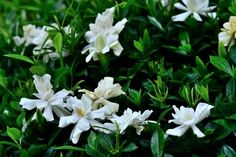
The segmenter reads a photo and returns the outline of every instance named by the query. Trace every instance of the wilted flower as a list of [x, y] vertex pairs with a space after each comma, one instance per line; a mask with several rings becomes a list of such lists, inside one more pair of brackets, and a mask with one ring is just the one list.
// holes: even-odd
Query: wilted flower
[[71, 133], [70, 138], [71, 139], [73, 143], [77, 143], [79, 139], [82, 132], [87, 131], [91, 128], [91, 123], [97, 123], [95, 122], [96, 120], [94, 119], [104, 119], [105, 117], [103, 110], [103, 108], [102, 108], [98, 110], [92, 110], [92, 101], [89, 97], [84, 94], [83, 93], [81, 100], [80, 100], [75, 97], [70, 97], [67, 101], [67, 105], [71, 107], [73, 110], [73, 111], [72, 115], [68, 116], [64, 116], [60, 118], [59, 125], [59, 127], [63, 128], [69, 125], [70, 124], [75, 124], [75, 125]]
[[66, 115], [70, 114], [69, 113], [64, 107], [65, 107], [64, 98], [66, 98], [71, 92], [64, 89], [54, 94], [54, 91], [52, 90], [52, 86], [50, 82], [51, 78], [52, 77], [48, 74], [46, 74], [41, 77], [41, 76], [33, 75], [35, 87], [38, 92], [39, 93], [36, 93], [32, 94], [38, 98], [39, 99], [34, 99], [22, 98], [20, 101], [20, 105], [22, 105], [22, 107], [28, 110], [33, 110], [31, 109], [37, 108], [43, 111], [43, 115], [47, 121], [53, 121], [54, 119], [53, 112], [59, 117]]
[[223, 27], [225, 27], [220, 30], [223, 31], [219, 33], [218, 36], [219, 41], [224, 43], [224, 46], [231, 46], [235, 44], [236, 32], [236, 16], [231, 16], [229, 20], [230, 21], [225, 23], [224, 22]]
[[214, 107], [205, 103], [199, 103], [196, 108], [196, 109], [195, 113], [193, 108], [187, 108], [183, 106], [180, 107], [180, 111], [175, 105], [173, 107], [176, 113], [171, 115], [175, 118], [171, 120], [169, 120], [169, 123], [173, 122], [174, 123], [180, 125], [180, 126], [173, 129], [168, 129], [166, 132], [166, 134], [176, 136], [181, 136], [190, 128], [192, 128], [193, 132], [200, 138], [206, 136], [197, 128], [196, 124], [197, 124], [210, 115], [210, 110]]
[[202, 21], [202, 20], [200, 16], [201, 15], [205, 16], [209, 16], [213, 18], [217, 17], [215, 12], [210, 12], [217, 6], [214, 6], [208, 7], [209, 3], [209, 0], [183, 0], [181, 1], [185, 4], [183, 6], [181, 3], [177, 3], [176, 2], [175, 7], [181, 10], [187, 11], [184, 13], [182, 13], [172, 17], [173, 21], [185, 21], [192, 13], [193, 15], [193, 17], [198, 21]]
[[118, 40], [119, 36], [119, 34], [123, 29], [127, 21], [126, 17], [120, 21], [114, 26], [113, 25], [113, 16], [115, 9], [114, 7], [107, 9], [102, 14], [98, 14], [94, 24], [89, 24], [90, 29], [91, 30], [85, 33], [85, 37], [87, 41], [89, 44], [83, 49], [82, 54], [86, 53], [88, 50], [90, 54], [86, 57], [86, 62], [89, 62], [92, 57], [94, 61], [98, 60], [98, 54], [102, 53], [103, 54], [109, 52], [111, 48], [116, 56], [119, 56], [124, 48], [121, 45]]
[[119, 105], [115, 103], [113, 103], [107, 100], [107, 99], [111, 98], [116, 97], [122, 94], [126, 94], [124, 93], [126, 92], [122, 91], [120, 84], [113, 84], [114, 80], [112, 77], [104, 77], [104, 79], [100, 80], [97, 88], [95, 88], [94, 92], [84, 89], [79, 91], [81, 92], [85, 92], [92, 100], [94, 100], [93, 104], [93, 108], [98, 108], [98, 105], [103, 104], [101, 105], [106, 105], [110, 106], [113, 112], [117, 112], [119, 107]]

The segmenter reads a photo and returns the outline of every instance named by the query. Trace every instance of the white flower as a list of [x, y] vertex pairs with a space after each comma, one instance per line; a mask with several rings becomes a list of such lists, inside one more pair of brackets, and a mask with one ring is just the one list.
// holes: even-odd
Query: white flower
[[64, 107], [65, 107], [64, 98], [65, 98], [69, 95], [67, 94], [71, 93], [71, 92], [64, 89], [54, 94], [54, 91], [52, 90], [52, 86], [50, 82], [51, 78], [52, 77], [48, 74], [46, 74], [41, 77], [41, 76], [33, 75], [35, 87], [38, 92], [39, 93], [36, 93], [32, 94], [38, 98], [39, 99], [34, 99], [22, 98], [20, 101], [20, 105], [22, 105], [22, 107], [28, 110], [33, 110], [31, 109], [37, 108], [43, 111], [43, 115], [47, 121], [53, 121], [54, 119], [53, 112], [59, 117], [66, 115], [70, 114], [69, 113]]
[[151, 110], [145, 110], [142, 115], [140, 111], [138, 112], [134, 112], [129, 108], [126, 110], [125, 110], [122, 116], [113, 115], [113, 118], [109, 119], [113, 122], [113, 126], [111, 125], [106, 124], [105, 128], [109, 126], [110, 131], [111, 130], [117, 127], [114, 126], [118, 126], [120, 133], [122, 133], [126, 130], [128, 126], [134, 126], [132, 127], [136, 128], [136, 132], [139, 136], [140, 135], [142, 130], [144, 129], [143, 125], [145, 124], [145, 120], [150, 116], [153, 111]]
[[112, 49], [114, 54], [117, 56], [119, 56], [123, 50], [123, 48], [119, 42], [118, 40], [119, 36], [119, 34], [123, 29], [127, 21], [126, 17], [120, 21], [114, 26], [113, 25], [113, 16], [115, 9], [114, 7], [107, 9], [102, 14], [98, 14], [94, 24], [89, 24], [90, 29], [91, 30], [85, 33], [85, 37], [87, 41], [89, 44], [83, 49], [82, 54], [86, 53], [88, 50], [90, 54], [86, 57], [86, 62], [89, 62], [92, 57], [94, 61], [98, 60], [98, 56], [100, 53], [104, 54], [108, 52]]
[[209, 0], [183, 0], [181, 1], [185, 4], [183, 6], [181, 3], [177, 3], [176, 2], [175, 7], [181, 10], [185, 11], [187, 12], [182, 13], [172, 17], [173, 21], [185, 21], [192, 13], [193, 15], [193, 17], [198, 21], [202, 21], [202, 20], [200, 16], [201, 15], [205, 16], [209, 16], [213, 18], [217, 17], [215, 12], [208, 12], [211, 11], [217, 6], [214, 6], [208, 7], [209, 3]]
[[231, 46], [235, 44], [236, 32], [236, 16], [231, 16], [229, 20], [230, 21], [225, 23], [224, 22], [223, 27], [225, 27], [220, 30], [223, 31], [219, 33], [218, 36], [219, 41], [224, 43], [224, 46]]
[[92, 111], [92, 101], [89, 97], [84, 94], [83, 93], [81, 100], [80, 100], [75, 97], [70, 97], [67, 101], [67, 105], [72, 106], [70, 107], [74, 110], [73, 111], [72, 115], [68, 116], [64, 116], [60, 118], [59, 125], [59, 127], [63, 128], [69, 125], [70, 124], [75, 124], [75, 125], [71, 133], [70, 138], [71, 140], [74, 144], [78, 142], [79, 139], [82, 132], [87, 131], [91, 128], [91, 124], [96, 123], [96, 120], [94, 119], [105, 119], [105, 117], [104, 113], [102, 109]]
[[180, 126], [173, 129], [168, 129], [166, 132], [166, 134], [176, 136], [181, 136], [190, 128], [192, 128], [193, 131], [197, 136], [199, 138], [206, 136], [197, 128], [196, 124], [197, 124], [210, 115], [210, 110], [214, 107], [205, 103], [199, 103], [196, 108], [196, 109], [195, 113], [193, 108], [186, 108], [182, 106], [181, 105], [180, 110], [174, 105], [173, 107], [175, 112], [176, 113], [171, 115], [175, 118], [171, 120], [169, 120], [169, 123], [172, 122], [176, 124], [180, 125]]
[[[24, 33], [22, 38], [18, 36], [13, 37], [14, 40], [16, 45], [18, 45], [18, 46], [24, 43], [24, 44], [26, 47], [32, 44], [36, 45], [37, 46], [42, 46], [44, 42], [48, 36], [48, 34], [45, 30], [46, 27], [40, 28], [39, 26], [38, 28], [34, 25], [28, 24], [30, 25], [23, 26], [23, 29]], [[51, 43], [49, 42], [45, 44], [45, 45], [49, 46]]]
[[117, 84], [113, 84], [114, 80], [112, 77], [104, 77], [104, 79], [100, 80], [98, 84], [98, 86], [93, 92], [85, 89], [79, 91], [81, 92], [85, 92], [92, 100], [94, 100], [93, 104], [93, 108], [95, 109], [99, 108], [100, 105], [105, 105], [109, 106], [111, 113], [114, 113], [118, 111], [119, 105], [119, 104], [108, 101], [107, 99], [116, 97], [122, 94], [126, 94], [124, 93], [126, 92], [122, 91], [120, 84], [116, 83]]

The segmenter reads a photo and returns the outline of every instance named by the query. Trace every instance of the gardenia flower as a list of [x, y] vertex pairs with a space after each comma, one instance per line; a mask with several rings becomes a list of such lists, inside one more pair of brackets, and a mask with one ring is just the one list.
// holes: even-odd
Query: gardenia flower
[[211, 11], [217, 6], [208, 7], [209, 3], [209, 0], [183, 0], [181, 1], [185, 4], [183, 6], [181, 3], [177, 3], [176, 2], [175, 7], [181, 10], [187, 11], [184, 13], [182, 13], [172, 17], [173, 21], [185, 21], [192, 13], [193, 15], [193, 17], [198, 21], [202, 21], [202, 20], [200, 16], [201, 15], [205, 16], [209, 16], [213, 18], [217, 17], [215, 12], [208, 12]]
[[[53, 47], [53, 42], [52, 40], [48, 38], [48, 32], [46, 32], [53, 29], [50, 27], [45, 26], [41, 28], [42, 27], [36, 27], [35, 25], [29, 24], [30, 25], [23, 26], [23, 37], [15, 36], [13, 39], [16, 45], [19, 46], [23, 44], [26, 47], [30, 45], [35, 45], [34, 49], [33, 50], [33, 55], [39, 55], [43, 54], [43, 60], [46, 64], [49, 60], [49, 58], [52, 59], [56, 59], [60, 58], [60, 56], [57, 52], [51, 51], [53, 50], [49, 49]], [[66, 34], [70, 34], [72, 29], [71, 28], [69, 25], [63, 28], [63, 29]], [[67, 51], [63, 50], [62, 53], [62, 57], [65, 57], [69, 55], [69, 54]], [[52, 24], [52, 26], [59, 27], [55, 24]]]
[[86, 53], [88, 50], [90, 54], [86, 57], [86, 62], [89, 62], [92, 57], [94, 61], [98, 60], [98, 55], [100, 54], [104, 54], [108, 52], [112, 49], [114, 54], [117, 56], [119, 56], [123, 50], [123, 48], [121, 45], [118, 40], [119, 36], [119, 34], [123, 29], [127, 21], [126, 17], [120, 21], [114, 26], [113, 25], [113, 16], [115, 9], [113, 6], [112, 8], [106, 9], [102, 14], [98, 14], [96, 18], [95, 23], [89, 25], [90, 29], [90, 31], [85, 32], [85, 37], [87, 41], [89, 44], [83, 49], [82, 54]]
[[33, 99], [23, 98], [21, 99], [19, 104], [23, 106], [22, 107], [28, 110], [33, 110], [31, 109], [37, 108], [43, 111], [43, 115], [47, 121], [53, 121], [54, 119], [53, 112], [59, 117], [70, 114], [69, 113], [65, 108], [64, 109], [65, 105], [64, 100], [71, 92], [64, 89], [54, 94], [54, 91], [52, 90], [52, 86], [50, 82], [51, 78], [52, 77], [48, 74], [46, 74], [42, 76], [43, 77], [35, 75], [33, 76], [34, 80], [34, 84], [38, 93], [36, 93], [32, 94], [38, 98], [39, 99]]
[[218, 36], [219, 41], [224, 43], [224, 46], [231, 46], [235, 44], [236, 32], [236, 16], [231, 16], [229, 20], [230, 21], [225, 23], [224, 22], [223, 27], [225, 27], [220, 30], [223, 31], [219, 33]]
[[210, 110], [214, 107], [205, 103], [199, 103], [196, 108], [196, 109], [195, 113], [193, 108], [187, 108], [183, 106], [180, 107], [180, 111], [175, 105], [173, 107], [176, 113], [171, 115], [175, 118], [171, 120], [169, 120], [169, 123], [173, 122], [174, 123], [180, 125], [180, 126], [173, 129], [168, 129], [166, 132], [166, 134], [176, 136], [181, 136], [190, 128], [192, 128], [193, 131], [197, 136], [199, 138], [206, 136], [196, 127], [196, 123], [197, 124], [210, 115]]
[[110, 107], [112, 113], [117, 112], [119, 107], [119, 104], [115, 103], [113, 103], [107, 100], [107, 99], [111, 98], [116, 97], [122, 94], [126, 94], [124, 93], [126, 92], [122, 91], [120, 84], [113, 84], [114, 80], [114, 78], [110, 77], [104, 77], [104, 79], [100, 80], [98, 84], [98, 86], [94, 91], [94, 92], [84, 89], [83, 90], [79, 90], [80, 92], [84, 92], [93, 100], [94, 100], [93, 104], [93, 108], [96, 109], [97, 109], [100, 104], [105, 105], [111, 106]]
[[[114, 115], [113, 116], [110, 120], [112, 121], [113, 125], [106, 123], [106, 126], [103, 126], [106, 128], [114, 131], [114, 127], [117, 131], [117, 127], [116, 127], [117, 125], [120, 132], [121, 133], [122, 133], [129, 127], [127, 126], [131, 126], [135, 128], [136, 128], [136, 132], [139, 136], [140, 135], [142, 130], [144, 129], [143, 125], [146, 123], [146, 119], [150, 116], [153, 111], [151, 110], [145, 110], [142, 115], [140, 111], [138, 112], [134, 111], [134, 113], [129, 107], [128, 109], [124, 111], [123, 115], [120, 116]], [[110, 128], [107, 128], [108, 127]]]
[[70, 124], [75, 124], [75, 125], [71, 133], [70, 138], [73, 143], [76, 144], [78, 141], [82, 132], [87, 131], [90, 129], [93, 123], [96, 123], [96, 119], [105, 119], [105, 116], [102, 108], [98, 110], [92, 110], [92, 101], [89, 97], [84, 94], [83, 93], [81, 100], [80, 100], [75, 97], [70, 97], [67, 101], [67, 105], [72, 107], [73, 111], [72, 115], [68, 116], [64, 116], [60, 118], [59, 125], [59, 127], [63, 128], [69, 125]]

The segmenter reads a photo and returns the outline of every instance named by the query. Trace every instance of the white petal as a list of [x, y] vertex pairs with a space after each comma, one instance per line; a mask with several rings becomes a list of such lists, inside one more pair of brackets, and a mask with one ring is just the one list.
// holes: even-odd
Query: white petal
[[22, 107], [28, 110], [32, 110], [32, 109], [36, 108], [36, 104], [38, 100], [29, 99], [25, 98], [21, 98], [20, 103], [18, 104], [22, 105]]
[[81, 134], [83, 131], [79, 129], [81, 128], [78, 127], [78, 122], [74, 127], [71, 133], [70, 137], [71, 141], [75, 144], [77, 143], [79, 139]]
[[69, 94], [73, 92], [71, 91], [69, 91], [64, 89], [60, 91], [55, 94], [55, 98], [58, 99], [62, 99], [69, 95]]
[[40, 99], [36, 102], [36, 107], [40, 109], [44, 108], [48, 106], [49, 106], [48, 102]]
[[190, 127], [192, 128], [193, 131], [195, 135], [196, 134], [198, 138], [201, 138], [205, 136], [195, 125]]
[[76, 124], [74, 123], [78, 122], [79, 118], [77, 115], [72, 115], [70, 116], [64, 116], [60, 118], [59, 123], [59, 127], [63, 128], [69, 125], [70, 124]]
[[115, 33], [119, 34], [124, 28], [127, 21], [127, 19], [125, 18], [121, 20], [122, 21], [117, 22], [115, 26], [114, 25]]
[[85, 39], [86, 39], [88, 43], [91, 43], [95, 41], [96, 37], [96, 35], [91, 31], [89, 31], [85, 33]]
[[193, 14], [194, 18], [198, 21], [202, 21], [202, 20], [198, 13], [194, 12]]
[[176, 3], [174, 6], [179, 9], [181, 10], [188, 11], [188, 8], [187, 8], [180, 3]]
[[102, 109], [105, 115], [110, 115], [114, 113], [118, 112], [119, 108], [119, 104], [111, 102], [107, 100], [102, 97], [101, 98], [95, 101], [94, 103], [95, 107], [97, 105], [101, 106], [99, 105], [103, 105], [105, 107], [100, 108], [101, 111]]
[[85, 109], [85, 113], [87, 113], [91, 111], [92, 109], [92, 105], [93, 101], [85, 94], [83, 94], [81, 98], [81, 102], [82, 101], [84, 105], [83, 106], [84, 111]]
[[175, 21], [185, 21], [191, 13], [192, 12], [187, 11], [189, 12], [182, 13], [172, 17], [172, 20]]
[[53, 111], [59, 118], [63, 116], [67, 116], [70, 115], [70, 112], [64, 108], [62, 107], [56, 106], [52, 106], [52, 109]]
[[115, 42], [117, 43], [114, 45], [113, 44], [111, 48], [113, 51], [114, 55], [119, 56], [120, 56], [120, 55], [123, 50], [123, 48], [119, 42]]
[[188, 130], [189, 126], [180, 126], [178, 127], [177, 127], [173, 129], [168, 129], [166, 132], [167, 135], [178, 136], [180, 137], [181, 136]]
[[79, 130], [86, 131], [90, 129], [90, 125], [89, 120], [85, 118], [81, 118], [78, 123], [78, 127], [81, 129]]
[[51, 106], [49, 106], [45, 108], [43, 114], [43, 115], [47, 121], [53, 121], [54, 119], [54, 118]]
[[103, 124], [95, 120], [91, 121], [90, 122], [91, 127], [94, 127], [92, 128], [101, 132], [103, 132], [107, 134], [112, 133], [112, 131], [116, 131], [117, 129], [115, 124], [111, 123], [105, 123]]
[[18, 37], [20, 36], [15, 36], [14, 38], [13, 36], [14, 43], [18, 46], [22, 45], [25, 41], [25, 39], [23, 38]]
[[91, 53], [86, 57], [86, 62], [89, 62], [91, 59], [96, 53], [94, 50], [93, 52], [89, 52]]
[[144, 127], [142, 126], [137, 126], [136, 129], [136, 133], [139, 135], [141, 135], [142, 130], [143, 132]]
[[210, 115], [210, 111], [213, 107], [214, 106], [204, 103], [199, 103], [197, 106], [195, 113], [194, 118], [197, 123], [201, 121]]
[[230, 42], [231, 38], [231, 34], [230, 34], [226, 32], [220, 32], [218, 35], [219, 42], [220, 41], [224, 43], [224, 46], [228, 46]]

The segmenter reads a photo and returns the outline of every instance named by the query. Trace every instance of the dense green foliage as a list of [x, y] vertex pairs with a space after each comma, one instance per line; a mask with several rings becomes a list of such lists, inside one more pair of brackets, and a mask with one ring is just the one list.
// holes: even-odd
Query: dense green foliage
[[[163, 7], [159, 1], [153, 0], [45, 0], [0, 0], [0, 122], [0, 156], [28, 157], [35, 156], [55, 157], [92, 156], [153, 156], [158, 157], [163, 156], [167, 157], [176, 156], [205, 156], [230, 157], [236, 156], [236, 104], [236, 46], [225, 47], [218, 40], [218, 35], [224, 23], [229, 21], [229, 17], [236, 15], [236, 0], [210, 0], [210, 6], [216, 5], [217, 19], [202, 16], [203, 22], [196, 21], [192, 16], [183, 22], [175, 22], [170, 18], [181, 11], [173, 7], [177, 0], [170, 1], [169, 6]], [[36, 110], [25, 110], [19, 104], [21, 97], [33, 98], [32, 94], [35, 93], [32, 74], [42, 75], [47, 73], [52, 76], [52, 82], [55, 92], [64, 89], [73, 91], [76, 96], [81, 96], [78, 89], [87, 89], [92, 90], [97, 87], [97, 83], [105, 76], [112, 76], [126, 94], [113, 99], [120, 104], [121, 113], [128, 107], [135, 111], [154, 110], [149, 119], [158, 122], [147, 124], [140, 136], [136, 134], [134, 129], [130, 128], [123, 134], [116, 133], [112, 134], [106, 134], [91, 130], [82, 134], [78, 143], [74, 144], [68, 139], [73, 126], [58, 128], [58, 118], [51, 122], [45, 121], [41, 112], [37, 111], [36, 120], [30, 120]], [[80, 54], [87, 43], [84, 37], [85, 32], [89, 30], [89, 24], [94, 22], [98, 13], [102, 13], [105, 9], [115, 6], [114, 22], [117, 22], [126, 17], [128, 21], [119, 36], [119, 41], [124, 49], [120, 56], [116, 56], [111, 52], [99, 56], [99, 61], [85, 62], [86, 54]], [[48, 64], [42, 61], [43, 56], [34, 56], [32, 52], [34, 47], [28, 46], [22, 55], [23, 46], [16, 46], [12, 36], [23, 35], [22, 26], [29, 24], [40, 26], [48, 26], [52, 23], [56, 23], [61, 27], [49, 32], [50, 38], [54, 40], [54, 50], [60, 53], [63, 48], [68, 50], [70, 55], [56, 60], [49, 60]], [[171, 105], [194, 107], [200, 102], [204, 102], [214, 106], [209, 117], [198, 124], [199, 129], [207, 136], [198, 139], [189, 129], [182, 137], [166, 136], [164, 131], [177, 125], [168, 122], [172, 117], [173, 110]], [[70, 36], [63, 32], [62, 28], [69, 24], [73, 28]], [[23, 123], [27, 123], [27, 128], [22, 132]]]

